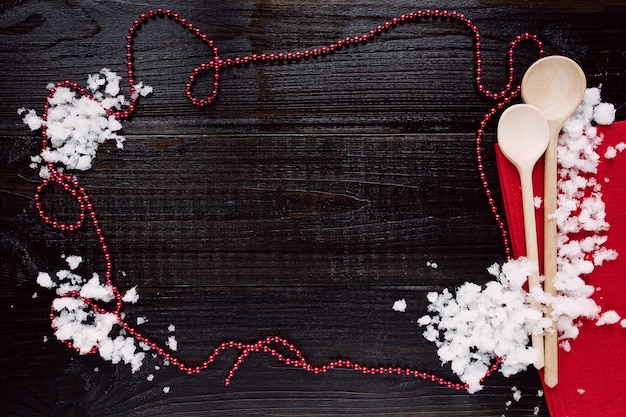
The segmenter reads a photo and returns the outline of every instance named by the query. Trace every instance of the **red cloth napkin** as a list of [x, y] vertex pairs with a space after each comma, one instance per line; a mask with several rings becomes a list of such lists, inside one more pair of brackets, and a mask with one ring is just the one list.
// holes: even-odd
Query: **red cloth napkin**
[[[553, 388], [544, 387], [548, 407], [552, 417], [626, 417], [626, 329], [617, 324], [613, 325], [597, 326], [591, 321], [584, 320], [579, 336], [570, 342], [572, 351], [567, 352], [559, 348], [559, 383]], [[626, 121], [607, 126], [601, 126], [597, 129], [604, 135], [604, 141], [596, 151], [601, 157], [597, 178], [602, 185], [603, 199], [606, 204], [607, 221], [611, 225], [605, 247], [615, 249], [619, 254], [617, 260], [606, 262], [584, 278], [587, 283], [599, 288], [593, 297], [603, 311], [614, 310], [624, 319], [626, 314], [626, 150], [612, 159], [605, 159], [603, 155], [608, 146], [626, 142]], [[513, 165], [497, 150], [497, 160], [507, 219], [513, 251], [516, 257], [525, 255], [525, 247], [519, 175]], [[535, 195], [542, 195], [543, 161], [539, 161], [533, 176]], [[543, 213], [540, 208], [536, 214], [539, 237], [543, 236]], [[542, 242], [539, 238], [539, 253], [542, 258]]]

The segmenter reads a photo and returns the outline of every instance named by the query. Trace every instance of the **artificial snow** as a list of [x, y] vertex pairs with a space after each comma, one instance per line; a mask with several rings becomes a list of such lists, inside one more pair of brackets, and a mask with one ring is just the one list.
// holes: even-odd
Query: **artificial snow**
[[31, 109], [27, 111], [28, 110], [23, 107], [17, 110], [18, 115], [22, 115], [27, 112], [23, 118], [23, 122], [28, 125], [31, 130], [37, 130], [41, 128], [43, 120], [37, 116], [36, 111]]
[[[136, 372], [142, 365], [145, 353], [140, 351], [134, 338], [125, 336], [120, 325], [118, 316], [112, 312], [108, 312], [101, 310], [94, 310], [87, 301], [106, 304], [114, 300], [115, 296], [112, 286], [101, 282], [97, 273], [93, 273], [90, 279], [86, 279], [68, 270], [59, 270], [54, 274], [56, 281], [48, 272], [40, 272], [37, 277], [37, 283], [41, 286], [48, 289], [55, 289], [58, 297], [53, 300], [52, 307], [54, 314], [52, 321], [55, 336], [61, 341], [70, 342], [75, 349], [81, 354], [86, 354], [96, 350], [102, 358], [115, 364], [119, 363], [130, 364], [132, 372]], [[71, 269], [76, 269], [82, 260], [79, 256], [69, 256], [65, 259]], [[75, 290], [81, 298], [68, 295]]]
[[95, 273], [93, 273], [92, 278], [87, 281], [82, 287], [80, 291], [80, 295], [85, 298], [96, 299], [101, 300], [105, 302], [109, 302], [114, 299], [115, 295], [114, 296], [113, 288], [109, 285], [104, 285], [100, 283], [99, 276]]
[[164, 388], [163, 386], [163, 391], [164, 393], [168, 393], [170, 392], [170, 388], [169, 386], [165, 386]]
[[395, 301], [392, 307], [393, 310], [396, 311], [401, 312], [405, 312], [407, 307], [407, 303], [405, 299], [402, 299]]
[[[495, 358], [500, 357], [503, 361], [499, 371], [506, 376], [519, 372], [535, 361], [536, 353], [529, 344], [530, 334], [541, 334], [550, 330], [552, 319], [556, 322], [559, 335], [559, 346], [565, 351], [572, 350], [569, 341], [579, 335], [582, 317], [595, 321], [597, 325], [614, 324], [621, 319], [615, 311], [603, 312], [592, 298], [595, 288], [585, 282], [584, 277], [606, 262], [616, 259], [618, 252], [604, 246], [610, 226], [607, 221], [601, 185], [595, 177], [601, 158], [596, 151], [602, 141], [594, 124], [611, 124], [616, 111], [613, 106], [601, 102], [599, 89], [591, 88], [586, 91], [583, 101], [572, 117], [566, 122], [558, 141], [558, 195], [557, 212], [550, 215], [556, 219], [558, 228], [557, 273], [554, 282], [557, 292], [556, 298], [536, 288], [531, 295], [545, 307], [552, 306], [552, 318], [530, 308], [530, 296], [522, 286], [535, 266], [523, 258], [509, 261], [501, 266], [495, 263], [486, 271], [496, 279], [482, 286], [467, 282], [456, 289], [455, 294], [446, 288], [440, 293], [432, 292], [427, 295], [429, 314], [418, 319], [418, 324], [424, 328], [423, 337], [436, 344], [438, 355], [443, 364], [449, 363], [452, 369], [473, 393], [482, 389], [481, 381]], [[607, 151], [607, 158], [615, 157], [626, 148], [623, 143]], [[535, 206], [540, 206], [541, 202], [535, 199]], [[626, 319], [619, 324], [626, 327]]]
[[83, 258], [80, 256], [74, 255], [70, 255], [65, 258], [66, 263], [67, 263], [70, 270], [74, 270], [78, 268], [79, 265], [83, 262]]
[[420, 318], [419, 322], [426, 326], [423, 336], [435, 343], [442, 363], [450, 363], [453, 371], [469, 386], [469, 392], [476, 392], [482, 388], [481, 380], [496, 357], [501, 357], [503, 361], [499, 371], [506, 376], [518, 373], [536, 360], [537, 354], [528, 344], [530, 335], [541, 322], [542, 318], [540, 313], [530, 308], [528, 293], [522, 289], [528, 275], [536, 268], [533, 263], [523, 258], [505, 263], [501, 268], [493, 266], [488, 271], [497, 278], [483, 287], [467, 282], [458, 288], [455, 296], [445, 288], [442, 293], [432, 292], [428, 294], [430, 316]]
[[600, 103], [594, 107], [593, 112], [593, 119], [597, 124], [602, 125], [608, 125], [614, 122], [616, 110], [613, 104], [607, 103]]
[[615, 311], [613, 310], [609, 310], [604, 312], [596, 322], [596, 326], [600, 326], [617, 323], [621, 318], [619, 314]]
[[126, 292], [122, 298], [122, 301], [125, 302], [133, 304], [137, 302], [139, 300], [139, 296], [137, 292], [137, 286], [131, 288], [127, 291]]
[[42, 159], [39, 155], [35, 155], [30, 157], [32, 163], [29, 165], [31, 169], [37, 169], [40, 165], [42, 161]]
[[178, 346], [175, 336], [169, 336], [166, 342], [165, 343], [171, 350], [176, 351]]
[[519, 402], [522, 396], [521, 390], [520, 390], [515, 386], [514, 385], [511, 389], [511, 390], [513, 393], [513, 399], [517, 402]]
[[171, 324], [168, 327], [168, 331], [171, 332], [175, 332], [176, 328], [175, 329], [175, 325]]
[[51, 277], [48, 273], [44, 272], [39, 272], [36, 280], [37, 284], [44, 288], [51, 289], [55, 287], [55, 283], [53, 282]]
[[617, 157], [617, 151], [614, 147], [610, 146], [608, 146], [605, 152], [604, 157], [607, 159], [611, 159], [615, 158], [616, 155]]
[[[87, 80], [87, 95], [82, 95], [69, 87], [48, 85], [52, 93], [48, 100], [49, 109], [47, 114], [46, 129], [49, 144], [40, 154], [42, 160], [48, 163], [61, 163], [68, 169], [85, 170], [90, 169], [99, 146], [107, 140], [114, 140], [118, 148], [122, 149], [125, 138], [116, 133], [122, 129], [121, 122], [107, 111], [111, 109], [118, 111], [131, 103], [120, 92], [120, 77], [104, 67], [98, 74], [90, 75]], [[44, 122], [34, 111], [20, 108], [17, 113], [23, 116], [23, 121], [32, 130], [39, 130]], [[139, 95], [144, 96], [152, 92], [151, 87], [137, 83], [135, 97]], [[45, 178], [49, 174], [43, 165], [39, 174]]]
[[[543, 301], [554, 308], [553, 317], [557, 323], [559, 338], [562, 342], [576, 337], [579, 333], [578, 319], [583, 318], [598, 320], [601, 309], [591, 297], [595, 289], [584, 282], [584, 277], [607, 261], [616, 259], [618, 252], [604, 246], [607, 240], [606, 234], [610, 226], [606, 220], [605, 206], [600, 185], [594, 177], [601, 159], [596, 151], [603, 139], [598, 133], [592, 122], [600, 124], [612, 124], [615, 114], [614, 107], [601, 102], [599, 89], [591, 88], [586, 91], [583, 102], [571, 118], [567, 121], [559, 138], [558, 150], [559, 172], [559, 185], [558, 206], [556, 218], [559, 231], [557, 257], [558, 272], [554, 282], [559, 295], [555, 298], [548, 297]], [[568, 342], [559, 344], [565, 350], [572, 349]], [[609, 157], [614, 155], [609, 149]], [[621, 152], [624, 148], [619, 146]]]
[[114, 364], [121, 362], [131, 365], [131, 370], [133, 373], [140, 369], [145, 356], [145, 352], [136, 352], [137, 347], [134, 339], [120, 335], [113, 339], [108, 337], [101, 340], [98, 349], [103, 359], [110, 361]]
[[604, 157], [607, 159], [612, 159], [616, 157], [619, 151], [620, 154], [625, 148], [626, 150], [626, 143], [622, 142], [619, 142], [615, 147], [611, 146], [608, 146], [605, 152]]

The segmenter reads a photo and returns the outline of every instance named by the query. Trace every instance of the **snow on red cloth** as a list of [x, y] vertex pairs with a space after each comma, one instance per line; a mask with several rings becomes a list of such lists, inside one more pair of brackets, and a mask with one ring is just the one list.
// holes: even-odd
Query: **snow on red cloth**
[[[577, 338], [570, 341], [571, 349], [570, 353], [559, 348], [559, 383], [553, 388], [543, 387], [551, 417], [626, 416], [626, 389], [624, 385], [626, 378], [626, 329], [618, 324], [599, 326], [588, 320], [582, 320], [583, 325]], [[597, 288], [593, 298], [603, 311], [615, 310], [622, 318], [626, 317], [626, 155], [618, 154], [614, 159], [601, 159], [596, 177], [602, 185], [603, 199], [606, 205], [606, 218], [610, 226], [606, 246], [616, 250], [619, 254], [617, 259], [603, 264], [585, 277], [587, 283]], [[506, 216], [514, 255], [518, 257], [525, 255], [525, 246], [519, 177], [513, 165], [498, 151], [497, 160]], [[606, 126], [599, 126], [598, 131], [605, 136], [603, 142], [597, 150], [599, 155], [604, 155], [609, 146], [615, 147], [626, 140], [626, 121]], [[534, 172], [535, 195], [542, 196], [542, 160]], [[543, 211], [540, 207], [537, 211], [538, 236], [543, 236]], [[539, 238], [539, 253], [541, 258], [542, 244]]]

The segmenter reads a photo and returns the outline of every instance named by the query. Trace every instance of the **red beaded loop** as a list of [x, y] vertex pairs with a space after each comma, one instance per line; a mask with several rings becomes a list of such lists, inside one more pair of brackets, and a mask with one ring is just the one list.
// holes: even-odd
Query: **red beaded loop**
[[[166, 18], [172, 18], [194, 35], [210, 48], [213, 59], [196, 67], [188, 77], [188, 81], [185, 86], [185, 96], [196, 106], [203, 107], [214, 102], [218, 95], [220, 79], [219, 74], [224, 64], [220, 57], [218, 49], [210, 38], [194, 25], [170, 10], [164, 10], [159, 8], [155, 11], [151, 10], [147, 14], [140, 14], [139, 20], [135, 20], [129, 29], [129, 33], [126, 38], [127, 42], [126, 49], [126, 62], [128, 82], [132, 92], [134, 91], [133, 87], [136, 83], [134, 68], [134, 38], [137, 34], [137, 30], [142, 28], [142, 24], [146, 24], [148, 20], [148, 16], [154, 19], [157, 17]], [[192, 91], [194, 86], [198, 80], [198, 77], [208, 71], [212, 76], [213, 80], [211, 93], [207, 96], [203, 98], [195, 97]], [[129, 118], [134, 111], [137, 98], [136, 94], [131, 94], [129, 109], [126, 112], [115, 114], [115, 117], [125, 119]]]
[[[46, 223], [57, 229], [74, 231], [82, 226], [86, 217], [87, 208], [85, 204], [88, 200], [88, 196], [83, 191], [77, 182], [68, 176], [55, 170], [50, 172], [49, 179], [42, 181], [41, 185], [37, 187], [36, 193], [34, 194], [35, 206], [38, 212], [39, 217]], [[44, 207], [42, 199], [42, 194], [45, 188], [53, 185], [57, 185], [62, 186], [63, 190], [71, 194], [78, 204], [79, 210], [78, 219], [71, 223], [60, 223], [48, 214]]]

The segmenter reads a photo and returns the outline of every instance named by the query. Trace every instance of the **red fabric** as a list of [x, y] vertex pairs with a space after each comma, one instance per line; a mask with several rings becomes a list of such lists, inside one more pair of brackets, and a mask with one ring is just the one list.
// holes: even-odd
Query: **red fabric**
[[[585, 321], [578, 337], [570, 342], [571, 352], [559, 349], [559, 383], [553, 388], [543, 387], [551, 417], [588, 417], [592, 416], [619, 417], [626, 416], [626, 329], [617, 324], [597, 327], [593, 322]], [[593, 297], [603, 311], [615, 310], [624, 320], [626, 313], [626, 150], [612, 159], [605, 159], [603, 155], [607, 147], [626, 141], [626, 121], [597, 129], [604, 135], [604, 141], [596, 151], [601, 157], [597, 178], [602, 185], [603, 199], [606, 204], [607, 220], [610, 225], [606, 247], [617, 250], [619, 255], [617, 260], [606, 262], [585, 278], [587, 283], [599, 288]], [[510, 162], [497, 150], [497, 160], [507, 220], [515, 257], [525, 255], [525, 249], [520, 184], [517, 172]], [[542, 195], [542, 160], [534, 173], [534, 195]], [[537, 210], [538, 236], [542, 236], [543, 210]], [[542, 253], [540, 238], [540, 258]]]

